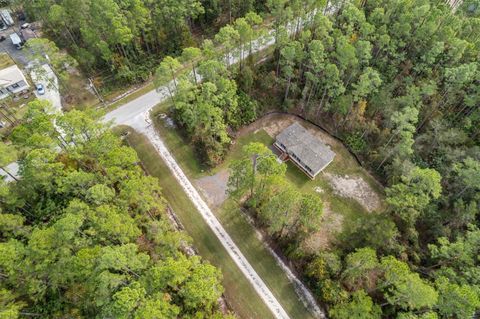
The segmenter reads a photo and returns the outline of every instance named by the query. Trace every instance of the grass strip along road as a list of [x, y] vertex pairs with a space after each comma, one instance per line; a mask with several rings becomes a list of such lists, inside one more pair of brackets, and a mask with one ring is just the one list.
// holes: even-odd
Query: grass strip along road
[[177, 216], [185, 228], [185, 231], [192, 237], [194, 246], [198, 251], [201, 256], [217, 267], [222, 270], [223, 278], [222, 283], [225, 288], [225, 292], [226, 298], [229, 304], [241, 318], [274, 318], [272, 314], [263, 301], [256, 296], [256, 292], [240, 271], [221, 244], [217, 237], [213, 234], [206, 223], [197, 211], [195, 207], [169, 169], [147, 138], [143, 135], [132, 131], [127, 138], [128, 142], [137, 152], [145, 168], [149, 174], [159, 179], [162, 186], [162, 193]]
[[285, 310], [248, 261], [218, 220], [186, 176], [157, 133], [152, 125], [149, 125], [149, 112], [145, 112], [142, 116], [138, 116], [129, 123], [136, 131], [142, 133], [148, 138], [185, 192], [212, 231], [217, 237], [232, 259], [246, 278], [254, 288], [258, 295], [272, 312], [275, 317], [281, 319], [290, 318]]
[[[150, 123], [149, 114], [150, 110], [157, 104], [163, 101], [167, 98], [167, 92], [173, 89], [174, 85], [173, 81], [165, 86], [149, 92], [138, 98], [107, 114], [104, 119], [118, 125], [128, 125], [134, 128], [137, 132], [142, 133], [148, 138], [183, 189], [185, 193], [193, 203], [204, 220], [220, 241], [224, 248], [243, 274], [245, 279], [248, 280], [265, 304], [276, 318], [290, 318], [283, 307], [237, 246], [205, 202], [200, 196], [164, 144]], [[253, 53], [261, 51], [267, 48], [274, 43], [271, 31], [267, 36], [255, 40], [252, 45]], [[234, 64], [238, 62], [238, 55], [229, 55], [227, 64]], [[305, 309], [306, 315], [300, 318], [306, 318], [310, 317]], [[293, 28], [291, 23], [287, 29]], [[323, 311], [319, 317], [324, 317]], [[300, 302], [297, 297], [297, 302]]]

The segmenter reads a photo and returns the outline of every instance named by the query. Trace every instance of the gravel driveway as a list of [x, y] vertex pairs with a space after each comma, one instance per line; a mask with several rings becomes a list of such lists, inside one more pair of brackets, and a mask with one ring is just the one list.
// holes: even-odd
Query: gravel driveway
[[223, 202], [227, 199], [227, 184], [229, 176], [228, 170], [222, 170], [214, 175], [202, 177], [194, 181], [196, 185], [206, 199], [209, 205], [215, 208], [221, 206]]
[[35, 89], [35, 93], [38, 99], [51, 101], [50, 102], [57, 112], [62, 112], [61, 97], [58, 88], [58, 79], [49, 65], [45, 64], [41, 66], [43, 70], [38, 70], [32, 67], [31, 76], [32, 80], [35, 85], [39, 83], [43, 84], [45, 89], [45, 95], [39, 95]]

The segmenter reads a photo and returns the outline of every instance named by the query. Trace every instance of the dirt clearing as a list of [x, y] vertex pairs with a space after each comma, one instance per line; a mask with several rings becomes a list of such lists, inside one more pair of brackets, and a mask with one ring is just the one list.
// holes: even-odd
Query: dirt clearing
[[227, 199], [227, 185], [229, 174], [228, 170], [222, 170], [215, 175], [207, 176], [203, 177], [196, 180], [194, 182], [210, 206], [214, 208], [221, 206], [223, 202]]
[[381, 202], [379, 197], [375, 191], [360, 177], [352, 177], [347, 175], [341, 176], [329, 173], [323, 173], [329, 181], [334, 190], [334, 192], [340, 196], [354, 199], [359, 203], [369, 212], [375, 211], [379, 210], [381, 206]]

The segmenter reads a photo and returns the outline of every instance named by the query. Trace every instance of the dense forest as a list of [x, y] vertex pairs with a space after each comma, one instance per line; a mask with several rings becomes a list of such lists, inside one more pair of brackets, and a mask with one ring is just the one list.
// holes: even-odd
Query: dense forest
[[[358, 221], [341, 235], [333, 250], [307, 256], [297, 245], [306, 232], [315, 230], [315, 220], [321, 212], [320, 203], [314, 204], [283, 183], [284, 168], [269, 160], [270, 154], [254, 145], [245, 150], [245, 160], [235, 163], [229, 183], [231, 194], [247, 200], [246, 208], [252, 209], [269, 234], [284, 244], [285, 252], [301, 269], [333, 318], [470, 318], [480, 305], [479, 264], [477, 256], [479, 251], [480, 163], [480, 71], [478, 63], [480, 51], [480, 18], [474, 2], [466, 3], [455, 13], [443, 1], [372, 1], [355, 4], [342, 3], [333, 14], [317, 11], [313, 18], [308, 18], [308, 2], [298, 10], [281, 1], [268, 2], [269, 8], [274, 14], [275, 44], [271, 58], [260, 64], [235, 48], [244, 48], [245, 39], [258, 29], [246, 18], [241, 18], [220, 29], [213, 42], [225, 49], [216, 55], [209, 40], [198, 53], [204, 59], [195, 65], [205, 81], [198, 83], [194, 77], [178, 79], [172, 71], [166, 78], [177, 80], [177, 95], [172, 97], [173, 115], [199, 150], [205, 161], [213, 165], [221, 161], [228, 148], [234, 131], [241, 125], [251, 122], [261, 113], [279, 107], [283, 110], [302, 115], [338, 136], [386, 186], [387, 211]], [[179, 62], [169, 57], [162, 62], [160, 74], [168, 74]], [[239, 63], [227, 67], [222, 62], [232, 54], [237, 56]], [[253, 153], [264, 155], [257, 162], [258, 168], [253, 171], [250, 162]], [[293, 33], [289, 23], [293, 13], [297, 26]], [[285, 216], [272, 213], [285, 207]], [[314, 222], [301, 225], [304, 219]]]
[[480, 199], [480, 64], [480, 14], [465, 3], [455, 14], [443, 1], [365, 1], [357, 5], [344, 3], [338, 11], [330, 16], [318, 14], [302, 32], [277, 40], [273, 59], [257, 68], [252, 68], [255, 78], [252, 95], [268, 107], [274, 100], [286, 110], [302, 115], [326, 128], [341, 138], [386, 185], [387, 212], [369, 223], [361, 222], [348, 234], [343, 234], [335, 250], [312, 256], [302, 256], [306, 274], [310, 277], [322, 300], [330, 305], [330, 313], [333, 318], [470, 318], [479, 306], [480, 264], [477, 257], [480, 245], [479, 217]]
[[[270, 151], [254, 143], [244, 149], [244, 158], [232, 164], [228, 191], [244, 209], [248, 209], [296, 266], [332, 318], [470, 319], [480, 307], [480, 60], [480, 6], [477, 0], [466, 1], [455, 11], [441, 0], [309, 1], [164, 1], [131, 0], [59, 1], [24, 1], [27, 12], [44, 23], [45, 32], [62, 48], [66, 48], [85, 72], [106, 73], [119, 83], [130, 83], [146, 79], [155, 68], [155, 84], [158, 88], [173, 79], [170, 89], [171, 114], [206, 164], [214, 167], [224, 159], [237, 130], [268, 111], [277, 109], [301, 115], [339, 137], [385, 187], [386, 210], [351, 222], [330, 249], [312, 254], [302, 251], [301, 240], [317, 229], [323, 206], [320, 199], [302, 194], [285, 181], [285, 167], [277, 163]], [[2, 305], [15, 318], [21, 311], [55, 318], [67, 314], [74, 317], [154, 318], [159, 317], [219, 317], [217, 301], [222, 292], [218, 270], [182, 252], [189, 239], [169, 226], [158, 182], [144, 175], [137, 164], [139, 159], [90, 114], [71, 112], [56, 119], [56, 127], [40, 102], [31, 104], [25, 122], [11, 134], [15, 147], [0, 145], [3, 155], [20, 149], [22, 180], [0, 187], [0, 290]], [[261, 54], [261, 63], [251, 54], [252, 40], [263, 36], [266, 17], [273, 28], [274, 45]], [[199, 34], [212, 34], [217, 34], [197, 47]], [[235, 56], [238, 63], [229, 66], [230, 57]]]
[[207, 35], [212, 34], [221, 26], [251, 11], [264, 11], [264, 1], [243, 0], [176, 0], [80, 0], [76, 1], [58, 0], [43, 0], [37, 1], [21, 0], [28, 17], [33, 21], [41, 21], [43, 25], [42, 30], [47, 36], [55, 41], [58, 47], [67, 49], [78, 62], [81, 68], [89, 75], [100, 75], [107, 86], [144, 81], [149, 78], [159, 59], [168, 54], [178, 54], [182, 48], [193, 45]]
[[20, 149], [20, 179], [7, 183], [0, 181], [0, 318], [7, 319], [30, 317], [51, 318], [226, 318], [219, 310], [218, 301], [223, 291], [220, 271], [197, 256], [188, 254], [189, 236], [175, 229], [167, 215], [167, 204], [162, 197], [161, 189], [157, 180], [144, 174], [139, 165], [139, 160], [134, 150], [123, 145], [107, 126], [98, 123], [95, 114], [72, 111], [64, 115], [49, 115], [49, 102], [34, 101], [29, 104], [24, 124], [16, 128], [12, 135], [13, 145], [0, 144], [2, 165]]

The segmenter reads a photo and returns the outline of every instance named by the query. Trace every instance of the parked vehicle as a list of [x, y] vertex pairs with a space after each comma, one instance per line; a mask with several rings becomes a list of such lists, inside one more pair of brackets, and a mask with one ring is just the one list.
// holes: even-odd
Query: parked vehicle
[[44, 95], [45, 93], [45, 89], [43, 85], [44, 84], [37, 84], [36, 87], [37, 93], [40, 95]]
[[20, 37], [17, 33], [13, 33], [9, 35], [13, 45], [19, 50], [23, 48], [23, 42]]
[[21, 29], [26, 29], [30, 27], [30, 24], [29, 23], [25, 23], [21, 25]]

